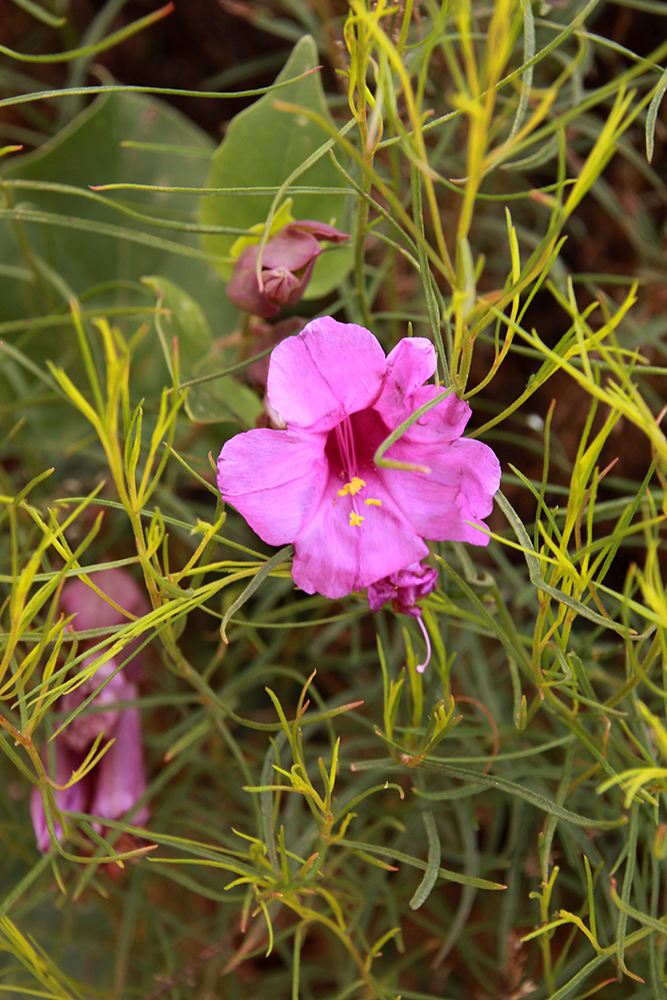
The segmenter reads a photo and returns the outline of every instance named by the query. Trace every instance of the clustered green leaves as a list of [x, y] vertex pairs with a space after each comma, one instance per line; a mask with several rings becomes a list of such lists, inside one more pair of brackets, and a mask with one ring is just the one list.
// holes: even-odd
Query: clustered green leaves
[[[639, 198], [633, 214], [617, 199], [606, 168], [620, 160], [640, 178], [649, 204], [667, 202], [667, 188], [651, 161], [661, 142], [667, 42], [643, 57], [602, 35], [601, 0], [553, 6], [498, 0], [488, 4], [349, 0], [348, 5], [282, 0], [256, 15], [262, 27], [296, 43], [273, 88], [240, 92], [257, 100], [233, 120], [220, 146], [144, 87], [84, 85], [93, 56], [168, 14], [166, 7], [109, 34], [122, 2], [108, 0], [81, 40], [71, 34], [65, 3], [15, 0], [59, 51], [41, 57], [0, 47], [1, 108], [19, 106], [29, 127], [0, 123], [8, 139], [37, 147], [26, 156], [5, 145], [0, 214], [0, 571], [0, 991], [51, 998], [128, 997], [456, 998], [666, 998], [667, 606], [663, 559], [667, 444], [661, 425], [666, 323], [652, 303], [667, 279], [661, 235]], [[363, 594], [335, 603], [293, 591], [290, 546], [270, 554], [217, 496], [210, 460], [230, 435], [255, 425], [263, 402], [244, 372], [266, 352], [223, 294], [239, 236], [267, 241], [287, 209], [294, 218], [320, 218], [352, 233], [351, 245], [321, 255], [300, 315], [334, 314], [371, 328], [388, 349], [413, 330], [434, 340], [443, 390], [468, 398], [478, 417], [471, 433], [510, 453], [487, 550], [446, 543], [432, 547], [441, 583], [422, 608], [434, 655], [425, 675], [417, 671], [421, 635], [389, 610], [370, 616]], [[132, 813], [98, 831], [87, 815], [58, 812], [52, 739], [70, 723], [59, 701], [138, 638], [149, 662], [140, 697], [150, 778], [148, 828], [134, 826]], [[95, 590], [97, 572], [108, 566], [129, 569], [146, 587], [152, 611], [112, 629], [77, 632], [58, 609], [62, 587], [77, 576]], [[634, 277], [578, 271], [562, 249], [582, 237], [582, 203], [613, 219], [637, 258]], [[40, 791], [54, 845], [44, 857], [37, 853], [28, 813], [31, 788]], [[52, 90], [15, 68], [15, 62], [69, 62], [66, 85]], [[562, 317], [558, 337], [533, 325], [538, 304]], [[628, 433], [639, 460], [620, 476], [614, 466]], [[318, 66], [325, 59], [336, 72], [341, 91], [325, 95]], [[107, 748], [99, 738], [69, 784], [94, 767]], [[612, 54], [618, 69], [607, 79], [591, 69]], [[626, 7], [664, 16], [663, 4], [644, 0]], [[198, 95], [224, 98], [213, 79]], [[571, 434], [554, 429], [564, 407]], [[76, 713], [97, 711], [92, 694]]]

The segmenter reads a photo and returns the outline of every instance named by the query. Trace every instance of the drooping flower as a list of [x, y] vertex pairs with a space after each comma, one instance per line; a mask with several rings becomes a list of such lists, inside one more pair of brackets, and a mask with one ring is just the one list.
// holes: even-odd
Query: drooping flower
[[[56, 783], [64, 786], [83, 763], [95, 739], [103, 732], [102, 746], [115, 740], [95, 767], [69, 788], [53, 790], [56, 804], [60, 810], [88, 813], [103, 819], [117, 820], [130, 810], [146, 790], [146, 781], [139, 709], [132, 707], [117, 708], [118, 703], [135, 701], [140, 696], [136, 682], [142, 673], [141, 652], [136, 652], [124, 669], [119, 669], [122, 659], [111, 659], [97, 669], [95, 675], [62, 697], [58, 707], [67, 716], [85, 701], [106, 681], [103, 687], [90, 703], [53, 741]], [[62, 589], [61, 606], [67, 615], [76, 614], [73, 624], [79, 631], [111, 627], [127, 621], [128, 617], [79, 580], [73, 580]], [[106, 569], [95, 574], [93, 578], [98, 588], [122, 608], [137, 616], [149, 611], [146, 598], [130, 575], [122, 570]], [[39, 850], [45, 852], [51, 847], [40, 788], [34, 787], [31, 794], [30, 811]], [[141, 825], [149, 820], [149, 809], [144, 804], [133, 814], [132, 823]], [[92, 653], [82, 662], [82, 668], [88, 667], [98, 656]], [[130, 643], [121, 654], [124, 660], [134, 647]], [[56, 836], [63, 835], [60, 826], [55, 824]]]
[[416, 671], [423, 672], [430, 662], [431, 650], [430, 638], [421, 618], [421, 608], [415, 603], [428, 595], [436, 588], [438, 580], [438, 571], [424, 563], [416, 563], [370, 585], [366, 590], [370, 609], [377, 612], [386, 603], [392, 600], [394, 611], [416, 618], [426, 644], [426, 656], [424, 661], [416, 665]]
[[465, 541], [480, 545], [489, 543], [481, 521], [490, 514], [500, 479], [500, 464], [488, 445], [460, 437], [471, 413], [467, 403], [450, 394], [416, 421], [386, 453], [386, 458], [413, 468], [387, 468], [374, 464], [375, 451], [391, 432], [443, 389], [425, 383], [436, 371], [434, 346], [425, 338], [404, 338], [387, 357], [377, 339], [366, 329], [327, 317], [310, 322], [300, 334], [277, 345], [271, 357], [267, 390], [269, 402], [285, 423], [285, 430], [256, 429], [237, 435], [224, 445], [218, 461], [218, 485], [224, 500], [236, 507], [256, 533], [270, 545], [294, 544], [293, 576], [298, 588], [334, 599], [365, 588], [421, 561], [429, 553], [424, 539]]
[[436, 588], [438, 580], [437, 570], [423, 563], [415, 563], [368, 586], [367, 596], [371, 610], [377, 611], [386, 603], [392, 600], [394, 611], [417, 618], [421, 618], [421, 610], [415, 603], [428, 595]]
[[274, 317], [282, 307], [294, 305], [300, 300], [310, 280], [316, 259], [323, 252], [319, 240], [337, 243], [347, 240], [349, 236], [329, 225], [313, 220], [300, 220], [284, 226], [266, 243], [262, 251], [260, 277], [258, 282], [257, 267], [259, 243], [245, 247], [238, 258], [232, 277], [227, 287], [227, 295], [235, 305], [249, 313], [264, 318]]

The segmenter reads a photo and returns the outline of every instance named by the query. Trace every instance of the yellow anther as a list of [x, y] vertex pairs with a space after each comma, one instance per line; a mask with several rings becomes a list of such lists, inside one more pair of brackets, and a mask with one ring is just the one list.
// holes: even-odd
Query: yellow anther
[[339, 490], [338, 491], [338, 496], [354, 495], [360, 492], [362, 488], [366, 486], [366, 482], [357, 477], [353, 477], [352, 480]]
[[368, 498], [363, 502], [367, 505], [382, 506], [382, 504], [381, 500], [373, 498]]
[[362, 521], [366, 519], [354, 511], [350, 511], [350, 526], [360, 526]]

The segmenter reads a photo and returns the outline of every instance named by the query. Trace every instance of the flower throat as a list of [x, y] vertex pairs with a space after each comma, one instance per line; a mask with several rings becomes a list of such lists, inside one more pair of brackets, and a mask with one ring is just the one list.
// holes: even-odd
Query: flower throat
[[[372, 411], [363, 411], [347, 417], [330, 432], [326, 450], [332, 472], [347, 482], [337, 492], [337, 497], [350, 497], [352, 508], [349, 513], [349, 523], [351, 527], [360, 527], [365, 518], [359, 511], [357, 497], [366, 487], [366, 482], [359, 474], [361, 465], [374, 468], [372, 458], [377, 445], [370, 450], [369, 446], [380, 431], [378, 445], [384, 437], [382, 420]], [[382, 506], [381, 500], [371, 497], [362, 499], [366, 507]], [[371, 427], [377, 434], [368, 434]], [[356, 454], [359, 443], [361, 455]]]

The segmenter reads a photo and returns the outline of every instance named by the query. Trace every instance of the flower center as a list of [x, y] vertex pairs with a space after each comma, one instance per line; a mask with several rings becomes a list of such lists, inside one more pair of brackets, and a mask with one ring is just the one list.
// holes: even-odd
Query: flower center
[[[379, 416], [374, 410], [370, 409], [348, 416], [330, 432], [326, 447], [326, 453], [332, 473], [342, 481], [343, 485], [338, 490], [332, 502], [337, 503], [339, 498], [350, 498], [349, 523], [351, 527], [360, 527], [365, 518], [359, 511], [357, 496], [368, 486], [361, 476], [365, 469], [374, 470], [373, 456], [378, 446], [386, 436], [387, 430]], [[382, 507], [382, 500], [372, 497], [363, 498], [364, 505], [368, 507]]]

